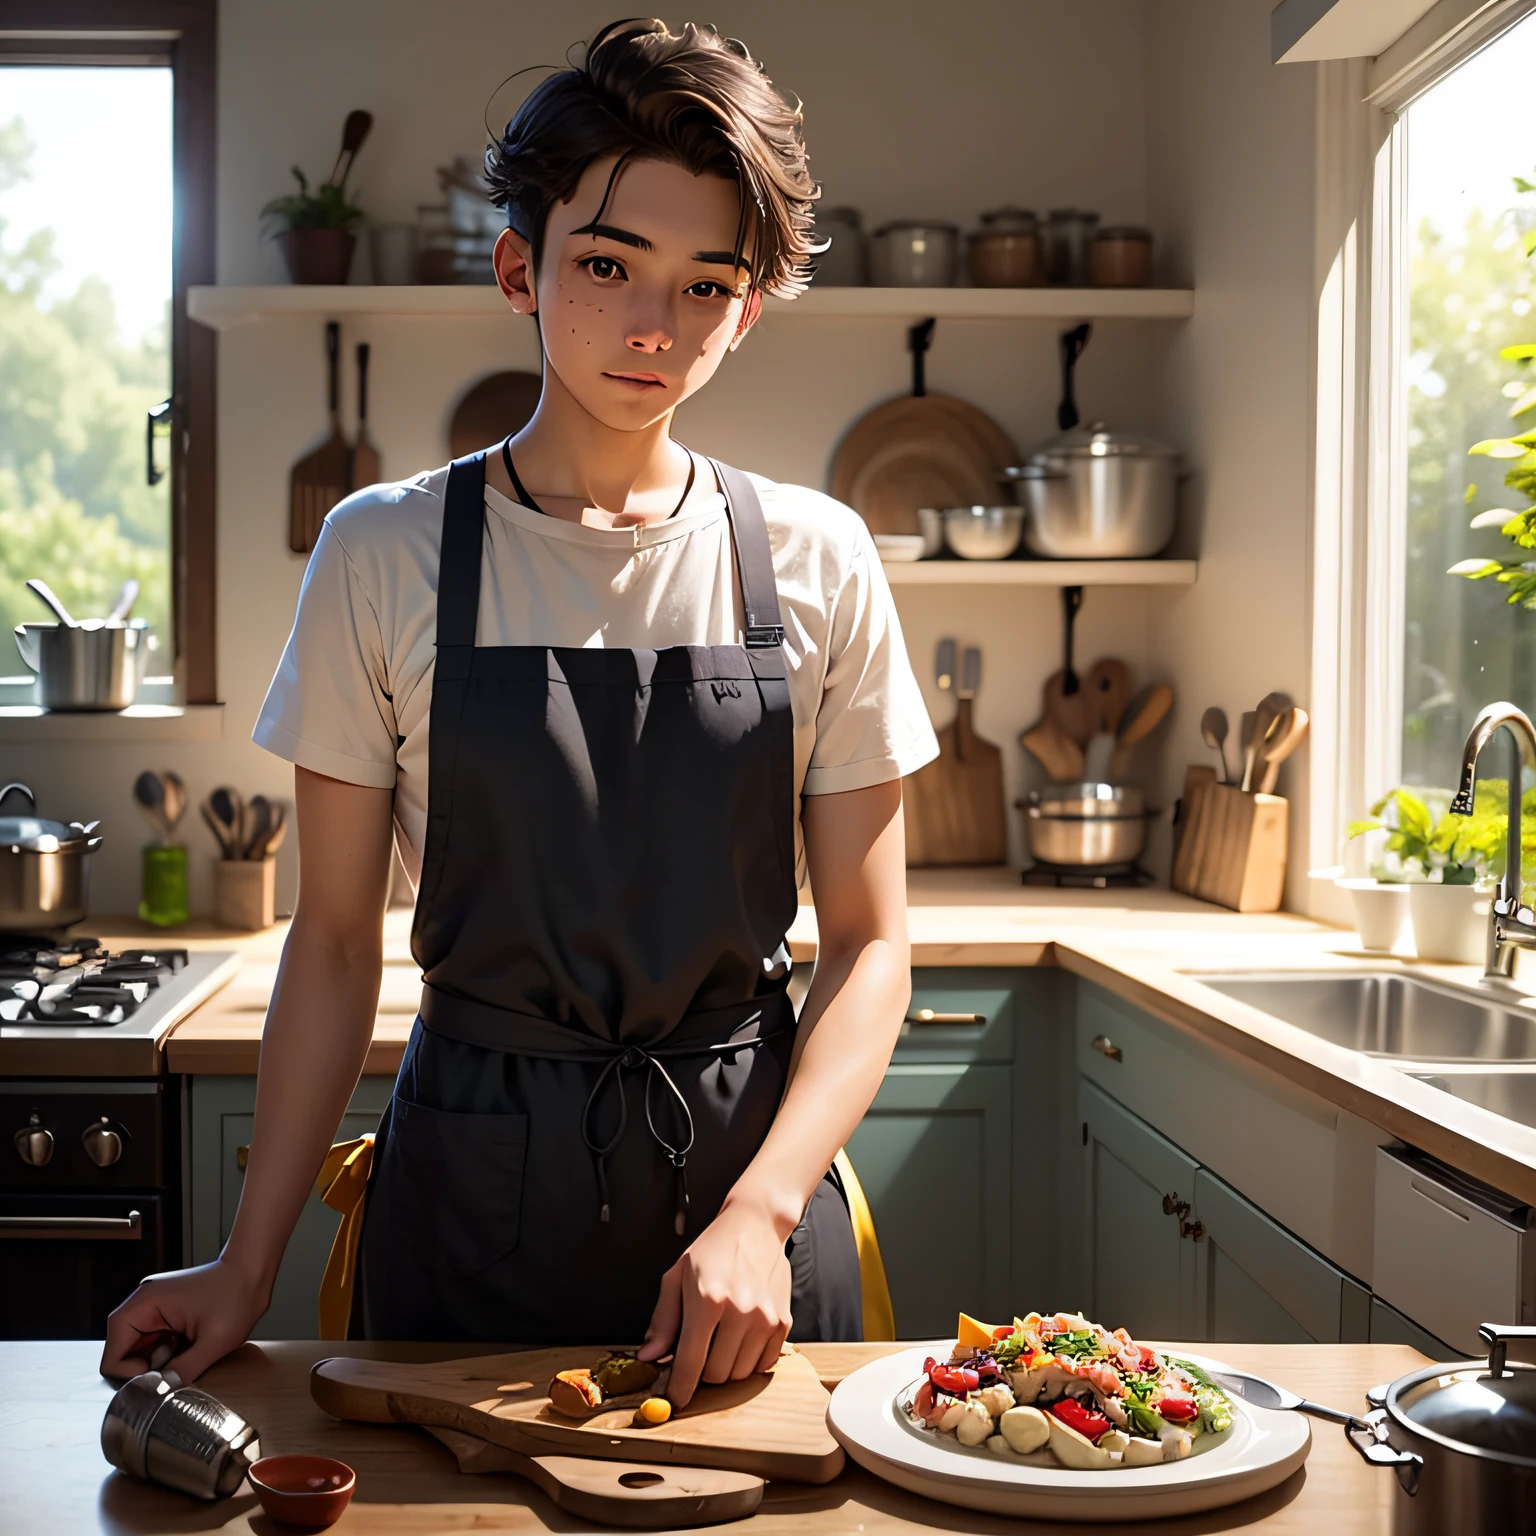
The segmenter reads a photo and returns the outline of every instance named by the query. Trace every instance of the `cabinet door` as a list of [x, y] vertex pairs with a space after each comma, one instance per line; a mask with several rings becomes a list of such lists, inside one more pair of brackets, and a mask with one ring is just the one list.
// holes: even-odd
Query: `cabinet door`
[[982, 1315], [1002, 1315], [1011, 1304], [1007, 1293], [1011, 1227], [1010, 1070], [1007, 1066], [897, 1063], [890, 1067], [871, 1107], [846, 1147], [871, 1207], [893, 1302], [898, 1338], [952, 1337], [957, 1305]]
[[1461, 1353], [1419, 1326], [1379, 1298], [1373, 1297], [1370, 1304], [1370, 1342], [1404, 1344], [1413, 1347], [1432, 1361], [1452, 1361], [1462, 1358]]
[[[193, 1080], [191, 1173], [193, 1224], [193, 1263], [204, 1263], [217, 1256], [232, 1227], [244, 1178], [242, 1152], [252, 1138], [255, 1079], [248, 1077], [201, 1077]], [[302, 1209], [276, 1278], [271, 1305], [253, 1332], [255, 1338], [316, 1338], [318, 1288], [341, 1217], [312, 1193]], [[338, 1142], [375, 1130], [394, 1083], [389, 1077], [363, 1077], [336, 1133]]]
[[1217, 1342], [1274, 1343], [1341, 1342], [1343, 1317], [1354, 1286], [1343, 1273], [1204, 1168], [1196, 1175], [1194, 1205], [1196, 1272], [1197, 1338]]
[[1109, 1328], [1124, 1327], [1137, 1337], [1183, 1340], [1201, 1337], [1195, 1329], [1193, 1243], [1181, 1237], [1179, 1216], [1165, 1213], [1164, 1198], [1193, 1202], [1198, 1165], [1170, 1142], [1086, 1080], [1079, 1085], [1087, 1210], [1084, 1216], [1088, 1296], [1079, 1300], [1063, 1297], [1063, 1305], [1084, 1307], [1089, 1315]]

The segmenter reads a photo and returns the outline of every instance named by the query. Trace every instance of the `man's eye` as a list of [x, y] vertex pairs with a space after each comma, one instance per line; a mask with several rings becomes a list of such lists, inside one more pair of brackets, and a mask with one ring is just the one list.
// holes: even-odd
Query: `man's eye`
[[732, 291], [722, 284], [712, 280], [703, 280], [690, 286], [686, 291], [695, 296], [708, 299], [721, 298], [729, 298], [733, 296]]
[[599, 282], [611, 282], [624, 279], [626, 275], [622, 266], [616, 259], [603, 255], [595, 255], [582, 260], [579, 264], [587, 269], [593, 278]]

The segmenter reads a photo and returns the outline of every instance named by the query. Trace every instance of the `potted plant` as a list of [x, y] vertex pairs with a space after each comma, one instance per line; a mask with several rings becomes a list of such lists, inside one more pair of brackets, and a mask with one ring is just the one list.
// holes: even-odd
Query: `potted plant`
[[[1502, 868], [1505, 855], [1507, 789], [1501, 781], [1480, 782], [1471, 816], [1451, 814], [1447, 792], [1397, 787], [1372, 806], [1368, 818], [1349, 825], [1350, 838], [1376, 831], [1387, 832], [1378, 878], [1368, 882], [1346, 882], [1355, 898], [1364, 947], [1393, 948], [1400, 933], [1403, 905], [1407, 907], [1416, 952], [1421, 959], [1475, 963], [1484, 957], [1488, 893], [1480, 887], [1491, 869]], [[1398, 930], [1392, 933], [1386, 901], [1394, 901]], [[1536, 803], [1536, 791], [1522, 800]], [[1535, 842], [1522, 833], [1522, 844]]]
[[362, 209], [347, 199], [344, 178], [338, 183], [328, 181], [311, 189], [301, 169], [296, 165], [290, 168], [299, 186], [299, 192], [271, 200], [262, 210], [264, 225], [275, 235], [284, 255], [291, 281], [297, 284], [343, 284], [347, 281], [356, 242], [355, 230], [364, 217]]

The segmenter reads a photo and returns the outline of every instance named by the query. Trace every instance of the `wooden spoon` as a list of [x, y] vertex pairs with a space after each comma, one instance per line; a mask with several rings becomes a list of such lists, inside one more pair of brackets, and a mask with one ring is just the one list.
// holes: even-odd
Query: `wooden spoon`
[[163, 844], [169, 841], [171, 830], [165, 814], [165, 787], [160, 775], [146, 769], [135, 779], [133, 790], [135, 800]]
[[1081, 782], [1085, 770], [1083, 748], [1063, 731], [1056, 721], [1048, 717], [1020, 736], [1020, 742], [1040, 763], [1053, 783]]
[[1258, 743], [1256, 733], [1258, 715], [1256, 711], [1248, 711], [1243, 713], [1240, 720], [1239, 741], [1243, 757], [1243, 770], [1239, 787], [1244, 791], [1250, 790], [1255, 766]]
[[243, 800], [238, 791], [230, 787], [222, 786], [212, 791], [206, 803], [214, 820], [224, 828], [230, 858], [238, 858], [244, 845], [243, 830], [245, 811]]
[[1168, 714], [1173, 702], [1173, 690], [1163, 683], [1146, 687], [1122, 714], [1118, 729], [1115, 752], [1110, 763], [1110, 779], [1116, 782], [1129, 770], [1133, 749], [1154, 730]]
[[1253, 758], [1251, 766], [1245, 765], [1245, 776], [1242, 788], [1246, 791], [1257, 787], [1269, 734], [1278, 719], [1291, 708], [1293, 702], [1288, 694], [1274, 690], [1264, 696], [1255, 712], [1255, 720], [1253, 740]]
[[163, 812], [167, 828], [167, 834], [172, 834], [185, 813], [187, 798], [185, 787], [180, 777], [172, 771], [166, 770], [160, 776], [163, 792]]
[[1264, 767], [1259, 786], [1260, 793], [1273, 793], [1281, 764], [1299, 747], [1307, 732], [1309, 724], [1309, 714], [1302, 708], [1293, 706], [1276, 720], [1267, 739], [1264, 752]]

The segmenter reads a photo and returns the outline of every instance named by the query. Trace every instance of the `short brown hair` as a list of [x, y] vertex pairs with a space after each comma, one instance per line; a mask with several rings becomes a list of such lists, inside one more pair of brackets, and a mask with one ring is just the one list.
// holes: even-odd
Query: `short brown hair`
[[669, 161], [697, 175], [716, 174], [738, 183], [742, 216], [735, 247], [739, 257], [750, 246], [751, 286], [784, 297], [802, 292], [811, 276], [813, 205], [821, 190], [809, 175], [799, 102], [785, 101], [742, 43], [690, 22], [675, 34], [659, 19], [610, 23], [589, 43], [582, 64], [546, 77], [528, 96], [484, 158], [491, 201], [507, 209], [509, 226], [531, 244], [536, 265], [540, 258], [548, 212], [555, 202], [569, 199], [590, 163], [609, 156]]

